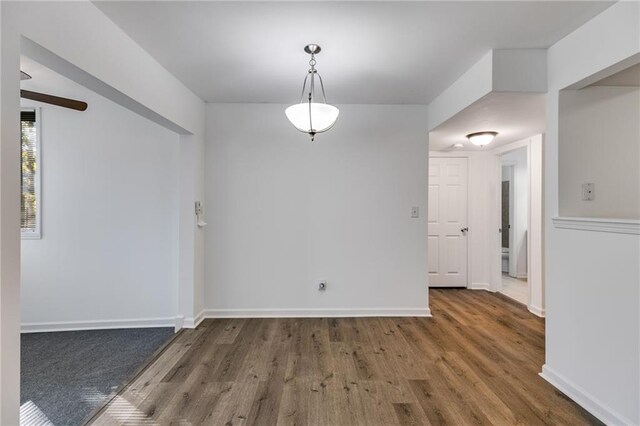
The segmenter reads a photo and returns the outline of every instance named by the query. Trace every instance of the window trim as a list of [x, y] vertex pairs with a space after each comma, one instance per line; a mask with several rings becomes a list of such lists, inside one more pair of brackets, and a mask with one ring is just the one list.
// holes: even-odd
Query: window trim
[[36, 143], [36, 162], [37, 166], [34, 181], [37, 210], [36, 208], [36, 226], [35, 230], [31, 230], [21, 229], [21, 239], [26, 240], [37, 240], [42, 238], [42, 228], [41, 224], [42, 210], [41, 183], [42, 165], [41, 138], [41, 108], [37, 107], [23, 107], [20, 111], [35, 111]]

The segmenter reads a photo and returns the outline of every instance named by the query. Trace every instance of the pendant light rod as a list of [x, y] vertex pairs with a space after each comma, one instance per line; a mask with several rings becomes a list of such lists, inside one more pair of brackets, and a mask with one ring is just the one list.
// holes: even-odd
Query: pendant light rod
[[[310, 88], [308, 95], [312, 98], [306, 101], [315, 99], [315, 76], [317, 76], [320, 83], [321, 90], [322, 94], [323, 102], [327, 103], [325, 90], [322, 77], [315, 68], [316, 63], [315, 56], [316, 53], [320, 52], [321, 48], [316, 45], [307, 45], [304, 50], [311, 55], [311, 59], [309, 62], [310, 68], [303, 82], [302, 92], [301, 93], [300, 102], [302, 102], [305, 96], [307, 83], [309, 79], [309, 75], [311, 75]], [[315, 52], [311, 53], [309, 46], [314, 46]]]
[[309, 133], [311, 137], [312, 143], [315, 139], [316, 131], [313, 126], [312, 110], [312, 106], [315, 86], [314, 85], [314, 78], [317, 73], [315, 69], [316, 62], [315, 57], [315, 53], [320, 51], [319, 46], [315, 45], [305, 45], [305, 51], [310, 51], [311, 57], [309, 62], [310, 68], [308, 72], [311, 76], [310, 87], [308, 96], [309, 116]]

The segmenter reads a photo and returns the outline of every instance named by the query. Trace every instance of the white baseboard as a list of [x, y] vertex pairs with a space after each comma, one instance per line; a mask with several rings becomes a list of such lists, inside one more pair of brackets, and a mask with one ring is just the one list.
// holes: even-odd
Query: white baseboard
[[204, 311], [204, 318], [303, 318], [307, 317], [311, 318], [326, 317], [430, 317], [431, 313], [429, 308], [366, 308], [364, 309], [208, 309]]
[[176, 323], [176, 318], [144, 318], [142, 319], [103, 320], [85, 321], [53, 322], [41, 323], [25, 323], [21, 324], [21, 333], [47, 332], [88, 330], [111, 329], [138, 328], [171, 327], [175, 327]]
[[80, 321], [35, 323], [25, 323], [21, 325], [21, 333], [69, 331], [109, 329], [139, 328], [170, 327], [174, 328], [176, 332], [182, 328], [195, 328], [206, 318], [286, 318], [311, 317], [431, 317], [430, 308], [373, 308], [371, 309], [241, 309], [213, 309], [203, 310], [194, 317], [177, 316], [172, 318], [156, 318], [113, 320]]
[[539, 375], [582, 407], [604, 423], [610, 425], [633, 425], [632, 421], [616, 413], [604, 404], [576, 385], [572, 383], [559, 374], [554, 371], [545, 364], [542, 368], [542, 371]]
[[474, 290], [482, 290], [491, 291], [490, 288], [491, 288], [489, 284], [487, 283], [471, 283], [469, 289]]
[[516, 278], [519, 279], [528, 279], [528, 274], [526, 273], [522, 274], [516, 274]]
[[205, 310], [201, 310], [194, 318], [186, 318], [183, 323], [182, 327], [185, 328], [196, 328], [205, 318]]
[[535, 315], [539, 317], [544, 318], [545, 316], [545, 309], [532, 305], [528, 305], [528, 310]]

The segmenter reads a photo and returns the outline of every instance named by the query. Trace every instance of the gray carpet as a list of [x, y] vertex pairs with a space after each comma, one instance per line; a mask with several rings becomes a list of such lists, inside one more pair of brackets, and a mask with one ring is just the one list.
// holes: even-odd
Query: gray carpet
[[101, 405], [107, 397], [165, 342], [174, 334], [173, 328], [147, 328], [141, 329], [98, 330], [23, 334], [21, 340], [21, 424], [53, 424], [57, 426], [80, 425], [95, 408]]

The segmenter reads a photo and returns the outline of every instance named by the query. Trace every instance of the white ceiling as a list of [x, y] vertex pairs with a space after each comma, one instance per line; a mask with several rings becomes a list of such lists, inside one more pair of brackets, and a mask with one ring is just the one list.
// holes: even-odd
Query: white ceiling
[[[449, 151], [454, 143], [464, 143], [464, 150], [488, 150], [541, 133], [545, 131], [545, 94], [494, 92], [487, 95], [436, 128], [429, 133], [429, 146], [432, 151]], [[465, 136], [470, 133], [480, 131], [495, 131], [499, 134], [491, 144], [481, 148], [470, 143]]]
[[288, 103], [297, 102], [303, 78], [308, 68], [308, 57], [301, 49], [310, 42], [321, 44], [323, 50], [317, 58], [318, 68], [324, 79], [329, 103], [399, 104], [427, 104], [492, 48], [543, 48], [548, 47], [609, 6], [612, 2], [577, 1], [419, 2], [384, 1], [374, 2], [317, 2], [117, 1], [95, 2], [100, 9], [197, 95], [208, 102], [259, 102]]
[[630, 67], [610, 76], [599, 81], [593, 84], [593, 86], [608, 86], [631, 87], [640, 87], [640, 63]]
[[[20, 69], [33, 77], [29, 80], [21, 80], [20, 85], [21, 89], [39, 92], [61, 97], [74, 97], [78, 91], [78, 85], [70, 80], [55, 72], [41, 64], [23, 55], [20, 58]], [[44, 106], [52, 106], [29, 100], [24, 102], [31, 104], [38, 104]]]

